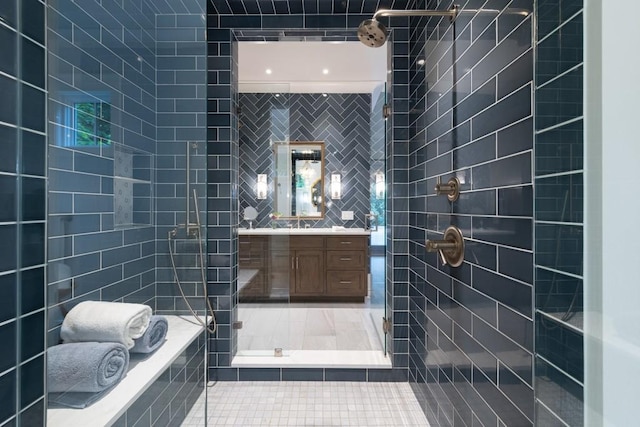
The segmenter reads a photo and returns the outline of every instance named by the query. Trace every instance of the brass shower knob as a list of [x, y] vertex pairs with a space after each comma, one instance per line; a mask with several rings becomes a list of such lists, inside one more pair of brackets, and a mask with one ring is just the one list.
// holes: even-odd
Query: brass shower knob
[[443, 265], [449, 265], [453, 267], [458, 267], [464, 262], [464, 251], [465, 247], [464, 240], [461, 230], [455, 226], [449, 226], [445, 231], [443, 240], [426, 240], [426, 250], [429, 252], [438, 252], [442, 261]]

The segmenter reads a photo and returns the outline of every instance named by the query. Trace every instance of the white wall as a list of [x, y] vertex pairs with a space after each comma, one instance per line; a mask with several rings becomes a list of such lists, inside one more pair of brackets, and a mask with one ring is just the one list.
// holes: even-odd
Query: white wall
[[638, 425], [638, 404], [640, 398], [640, 250], [640, 198], [636, 191], [640, 175], [640, 30], [636, 10], [637, 2], [632, 0], [620, 0], [614, 3], [597, 0], [585, 0], [585, 102], [586, 125], [585, 218], [585, 301], [588, 314], [585, 320], [586, 345], [585, 370], [586, 425], [624, 426]]

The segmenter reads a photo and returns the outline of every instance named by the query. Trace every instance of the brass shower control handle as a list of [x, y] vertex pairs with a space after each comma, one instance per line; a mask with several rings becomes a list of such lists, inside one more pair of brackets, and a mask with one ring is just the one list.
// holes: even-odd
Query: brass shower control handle
[[438, 252], [444, 266], [448, 264], [453, 267], [457, 267], [461, 265], [464, 260], [464, 251], [465, 247], [464, 240], [461, 230], [455, 226], [449, 226], [445, 231], [443, 240], [426, 240], [426, 248], [427, 252]]
[[446, 194], [449, 201], [452, 202], [456, 201], [459, 197], [460, 191], [460, 182], [458, 178], [454, 177], [450, 178], [446, 184], [441, 183], [439, 176], [438, 181], [435, 187], [436, 194], [439, 195]]

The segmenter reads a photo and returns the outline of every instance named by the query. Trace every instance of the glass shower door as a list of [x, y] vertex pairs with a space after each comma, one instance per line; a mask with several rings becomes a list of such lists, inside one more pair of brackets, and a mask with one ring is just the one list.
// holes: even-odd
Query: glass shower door
[[383, 352], [386, 354], [386, 337], [383, 326], [384, 320], [387, 316], [386, 311], [386, 264], [385, 256], [386, 248], [386, 173], [386, 144], [387, 122], [383, 114], [388, 97], [386, 84], [382, 83], [372, 94], [371, 132], [370, 167], [370, 223], [364, 225], [371, 229], [370, 240], [370, 262], [369, 303], [369, 314], [374, 330]]
[[241, 367], [243, 363], [256, 363], [258, 357], [275, 357], [288, 356], [291, 349], [294, 325], [289, 311], [292, 256], [289, 245], [288, 227], [291, 222], [282, 218], [290, 215], [286, 209], [286, 201], [291, 199], [291, 187], [285, 184], [289, 177], [289, 167], [286, 156], [278, 156], [278, 150], [287, 150], [289, 137], [289, 84], [272, 85], [258, 93], [245, 88], [240, 84], [239, 146], [240, 216], [237, 287], [238, 302], [236, 318], [237, 338], [237, 349], [232, 365]]

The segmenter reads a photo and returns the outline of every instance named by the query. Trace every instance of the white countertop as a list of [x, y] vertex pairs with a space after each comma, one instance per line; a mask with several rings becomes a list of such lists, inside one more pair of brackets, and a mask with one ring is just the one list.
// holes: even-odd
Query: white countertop
[[357, 235], [368, 236], [372, 233], [370, 230], [366, 230], [359, 228], [256, 228], [252, 229], [242, 228], [238, 228], [238, 234], [241, 235], [325, 235], [329, 236], [338, 235]]
[[167, 333], [166, 341], [154, 354], [147, 358], [136, 362], [132, 360], [126, 375], [118, 385], [102, 398], [85, 409], [62, 408], [48, 408], [47, 413], [47, 425], [51, 427], [60, 426], [111, 426], [135, 401], [176, 359], [203, 330], [202, 326], [189, 316], [166, 315], [169, 327]]

